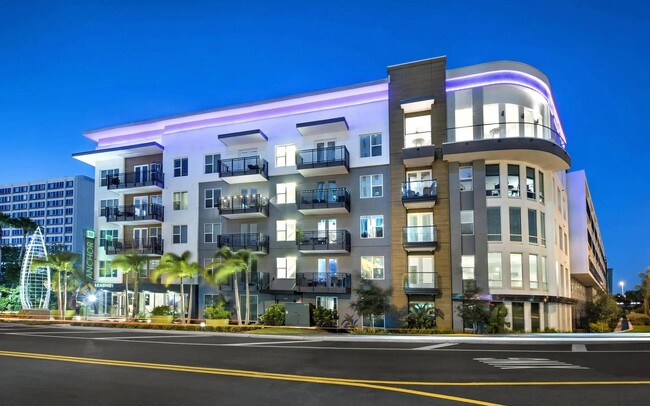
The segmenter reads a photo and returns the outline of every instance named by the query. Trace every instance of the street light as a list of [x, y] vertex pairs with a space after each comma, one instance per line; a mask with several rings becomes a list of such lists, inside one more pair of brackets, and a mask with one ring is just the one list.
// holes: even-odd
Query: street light
[[85, 307], [86, 312], [86, 316], [85, 319], [88, 320], [89, 305], [90, 306], [91, 306], [96, 302], [97, 298], [95, 294], [91, 294], [86, 297], [86, 302], [87, 302]]
[[619, 284], [621, 288], [621, 295], [624, 296], [624, 281], [620, 281]]

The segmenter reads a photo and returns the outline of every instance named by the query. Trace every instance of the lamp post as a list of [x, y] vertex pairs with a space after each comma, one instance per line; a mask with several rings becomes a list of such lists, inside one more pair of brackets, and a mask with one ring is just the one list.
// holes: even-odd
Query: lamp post
[[624, 296], [624, 281], [620, 281], [619, 284], [621, 288], [621, 295]]

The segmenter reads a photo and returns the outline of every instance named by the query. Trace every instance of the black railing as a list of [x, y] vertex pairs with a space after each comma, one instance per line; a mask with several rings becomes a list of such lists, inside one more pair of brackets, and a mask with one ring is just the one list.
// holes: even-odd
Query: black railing
[[439, 289], [440, 283], [440, 278], [437, 272], [413, 272], [409, 271], [405, 276], [404, 283], [404, 290], [408, 293], [418, 293], [416, 292], [425, 293], [433, 293]]
[[[234, 290], [235, 282], [238, 282], [238, 287], [241, 293], [245, 288], [246, 280], [246, 276], [244, 272], [239, 272], [236, 277], [231, 274], [225, 281], [221, 281], [220, 286], [221, 289], [230, 290]], [[260, 290], [261, 272], [248, 272], [248, 280], [249, 288], [255, 290]]]
[[403, 244], [405, 247], [410, 246], [435, 246], [437, 242], [437, 230], [436, 226], [430, 225], [432, 226], [419, 226], [403, 227]]
[[149, 186], [155, 186], [160, 188], [164, 188], [164, 173], [161, 171], [153, 171], [149, 172], [142, 172], [120, 173], [116, 175], [106, 175], [106, 184], [108, 189], [122, 189]]
[[[461, 132], [472, 138], [469, 140], [474, 140], [474, 134], [478, 131], [480, 134], [479, 139], [515, 138], [520, 137], [545, 139], [554, 143], [565, 149], [567, 144], [562, 138], [557, 131], [547, 126], [532, 122], [517, 121], [513, 122], [505, 122], [486, 124], [480, 124], [450, 128], [446, 129], [446, 138], [447, 142], [458, 142], [457, 137]], [[475, 131], [476, 127], [481, 129]]]
[[313, 272], [315, 273], [297, 273], [296, 278], [296, 290], [300, 292], [347, 293], [351, 292], [351, 287], [352, 281], [351, 274], [345, 273]]
[[268, 217], [269, 213], [269, 199], [258, 194], [254, 195], [243, 195], [222, 197], [218, 202], [218, 208], [221, 214], [233, 214], [256, 213], [261, 213]]
[[234, 251], [242, 249], [248, 249], [255, 252], [269, 253], [269, 238], [267, 235], [260, 233], [247, 233], [245, 234], [223, 234], [217, 236], [217, 242], [218, 248], [225, 246], [229, 246]]
[[351, 235], [349, 231], [345, 230], [328, 231], [322, 230], [324, 231], [302, 231], [297, 233], [296, 242], [299, 250], [311, 250], [315, 251], [326, 250], [344, 250], [350, 253], [351, 247]]
[[332, 208], [345, 208], [349, 213], [351, 199], [350, 194], [345, 187], [339, 187], [337, 188], [333, 188], [309, 190], [300, 190], [296, 192], [296, 199], [298, 210]]
[[327, 147], [297, 151], [296, 154], [296, 164], [298, 170], [303, 169], [318, 168], [338, 166], [344, 166], [349, 172], [349, 163], [350, 159], [348, 149], [344, 146], [335, 146], [333, 147]]
[[142, 254], [149, 254], [162, 255], [163, 251], [164, 241], [157, 237], [151, 237], [146, 239], [124, 240], [106, 240], [104, 244], [105, 251], [107, 255], [121, 254], [133, 251]]
[[107, 222], [133, 221], [142, 220], [149, 220], [164, 221], [164, 206], [157, 204], [147, 204], [143, 205], [128, 205], [113, 207], [108, 207], [103, 209]]
[[251, 156], [247, 157], [242, 157], [227, 159], [222, 159], [218, 161], [219, 175], [221, 177], [227, 177], [251, 175], [262, 175], [264, 178], [268, 178], [268, 162], [259, 156]]
[[408, 181], [402, 183], [402, 201], [415, 200], [413, 201], [422, 200], [435, 200], [437, 197], [437, 180], [422, 180], [418, 181]]

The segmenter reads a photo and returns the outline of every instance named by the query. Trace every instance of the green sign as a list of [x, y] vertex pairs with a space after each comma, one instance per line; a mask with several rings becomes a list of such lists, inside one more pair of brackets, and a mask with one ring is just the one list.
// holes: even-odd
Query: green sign
[[83, 262], [84, 266], [84, 273], [86, 278], [86, 282], [92, 282], [94, 279], [95, 248], [95, 234], [94, 230], [86, 230], [85, 235], [84, 254], [84, 258]]

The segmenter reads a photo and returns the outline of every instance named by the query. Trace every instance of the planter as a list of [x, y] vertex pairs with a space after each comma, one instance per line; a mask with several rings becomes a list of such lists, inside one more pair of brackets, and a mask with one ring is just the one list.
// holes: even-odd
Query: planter
[[[76, 313], [77, 312], [73, 309], [71, 310], [66, 310], [64, 315], [64, 319], [67, 320], [71, 320], [75, 317]], [[58, 309], [54, 309], [50, 311], [51, 316], [56, 320], [57, 320], [61, 319], [59, 310]]]
[[206, 326], [225, 326], [229, 325], [229, 319], [207, 319], [205, 320]]
[[152, 323], [161, 324], [171, 324], [173, 320], [173, 316], [171, 315], [163, 315], [161, 316], [151, 316], [151, 321]]

